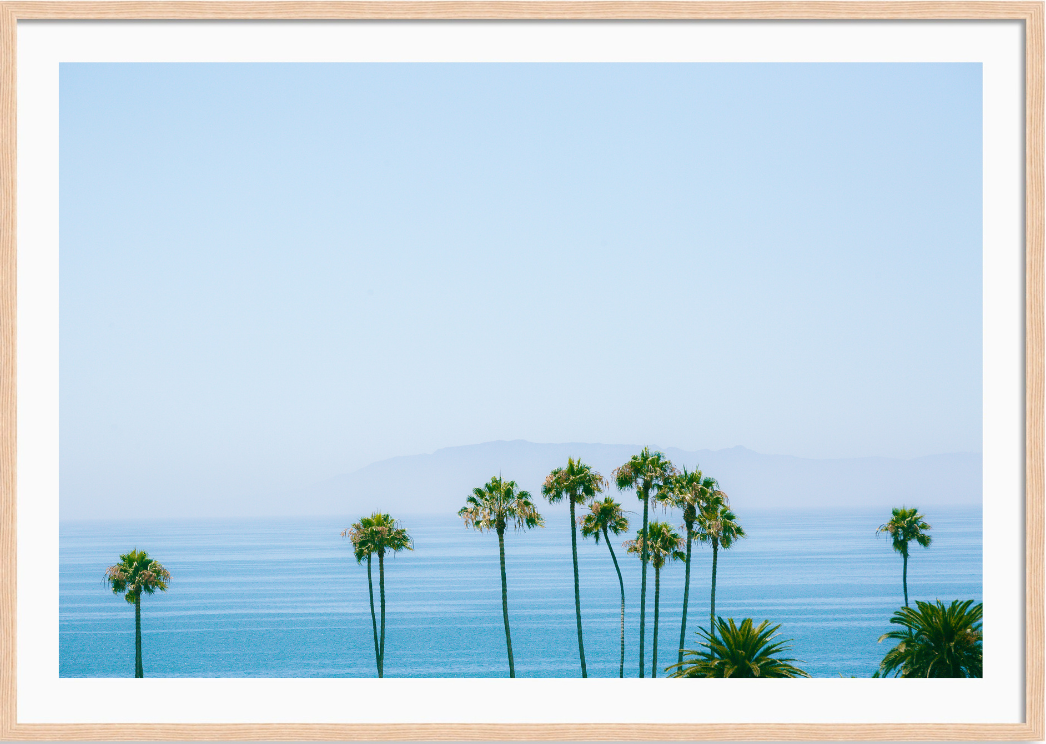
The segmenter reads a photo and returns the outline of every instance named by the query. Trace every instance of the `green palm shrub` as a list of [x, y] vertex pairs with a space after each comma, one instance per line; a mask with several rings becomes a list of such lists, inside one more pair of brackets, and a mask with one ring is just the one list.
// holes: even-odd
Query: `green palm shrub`
[[704, 648], [684, 651], [684, 661], [668, 668], [672, 677], [725, 678], [786, 678], [807, 677], [811, 675], [791, 664], [796, 659], [780, 656], [789, 651], [788, 640], [777, 640], [780, 625], [771, 626], [767, 619], [755, 627], [752, 618], [744, 618], [739, 626], [733, 619], [725, 620], [719, 616], [715, 628], [711, 631], [701, 628], [698, 632], [704, 642]]
[[938, 599], [935, 603], [916, 601], [916, 608], [901, 607], [889, 621], [901, 627], [883, 635], [878, 641], [889, 639], [899, 642], [885, 656], [879, 667], [879, 676], [935, 678], [982, 678], [982, 624], [983, 604], [957, 600], [946, 606]]

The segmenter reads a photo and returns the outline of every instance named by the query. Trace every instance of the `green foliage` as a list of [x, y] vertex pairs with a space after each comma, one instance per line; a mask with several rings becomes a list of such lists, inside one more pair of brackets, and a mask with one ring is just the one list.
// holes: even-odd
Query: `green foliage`
[[556, 468], [547, 476], [542, 486], [542, 494], [549, 503], [556, 503], [564, 499], [568, 499], [576, 504], [584, 504], [604, 491], [607, 482], [600, 473], [593, 470], [591, 466], [584, 463], [579, 459], [568, 458], [568, 464], [566, 468]]
[[[685, 545], [685, 541], [667, 522], [653, 522], [648, 525], [648, 552], [649, 560], [656, 569], [660, 569], [668, 562], [676, 560], [685, 560], [685, 554], [682, 549]], [[635, 540], [627, 541], [623, 544], [627, 552], [638, 556], [642, 556], [644, 540], [642, 530], [638, 530]]]
[[622, 509], [620, 504], [610, 496], [606, 496], [603, 500], [593, 500], [589, 506], [589, 513], [583, 515], [579, 518], [580, 530], [583, 537], [593, 537], [598, 545], [604, 529], [608, 532], [618, 535], [628, 530], [629, 522]]
[[715, 479], [705, 476], [699, 469], [691, 471], [685, 467], [669, 480], [665, 487], [657, 495], [657, 501], [663, 505], [678, 508], [683, 512], [684, 526], [688, 533], [692, 531], [698, 513], [715, 493], [721, 495], [724, 503], [728, 503], [728, 497], [720, 491]]
[[890, 622], [901, 627], [883, 635], [879, 641], [888, 639], [898, 641], [897, 645], [888, 651], [880, 665], [879, 675], [885, 677], [955, 678], [982, 677], [982, 603], [973, 604], [973, 600], [954, 601], [947, 607], [938, 599], [935, 603], [916, 601], [916, 608], [904, 607], [895, 612]]
[[913, 541], [925, 548], [931, 545], [932, 537], [924, 533], [933, 528], [925, 522], [924, 516], [918, 513], [917, 508], [893, 508], [891, 519], [877, 529], [876, 534], [887, 533], [891, 538], [893, 548], [904, 556], [908, 556], [908, 544]]
[[629, 462], [614, 470], [613, 474], [617, 488], [621, 490], [635, 489], [639, 498], [643, 501], [652, 490], [656, 495], [669, 487], [677, 470], [663, 453], [645, 447], [640, 454], [632, 457]]
[[790, 664], [796, 659], [779, 656], [788, 651], [787, 640], [776, 641], [780, 625], [771, 626], [768, 620], [755, 627], [751, 618], [744, 618], [739, 627], [731, 617], [728, 621], [719, 616], [716, 623], [717, 635], [702, 628], [697, 632], [704, 642], [703, 648], [695, 650], [684, 650], [684, 661], [667, 668], [673, 677], [724, 678], [781, 678], [810, 677], [808, 673]]
[[395, 553], [405, 550], [413, 550], [413, 541], [407, 530], [389, 515], [378, 511], [368, 517], [364, 517], [340, 534], [344, 537], [349, 537], [353, 545], [355, 557], [360, 564], [370, 555], [378, 555], [383, 556], [387, 553]]
[[735, 540], [745, 537], [746, 533], [737, 521], [737, 517], [730, 509], [728, 505], [728, 497], [721, 490], [715, 489], [708, 492], [696, 513], [696, 531], [695, 536], [699, 541], [712, 544], [716, 548], [720, 547], [727, 549], [731, 547]]
[[466, 526], [481, 531], [495, 530], [502, 535], [510, 522], [518, 530], [545, 526], [544, 519], [538, 512], [528, 491], [519, 490], [515, 481], [505, 481], [499, 476], [495, 476], [481, 488], [475, 488], [458, 514], [464, 521]]
[[116, 594], [124, 594], [127, 602], [132, 604], [143, 594], [152, 594], [158, 590], [166, 592], [171, 578], [170, 573], [157, 561], [150, 558], [146, 552], [135, 549], [130, 552], [119, 556], [120, 562], [107, 568], [103, 581]]

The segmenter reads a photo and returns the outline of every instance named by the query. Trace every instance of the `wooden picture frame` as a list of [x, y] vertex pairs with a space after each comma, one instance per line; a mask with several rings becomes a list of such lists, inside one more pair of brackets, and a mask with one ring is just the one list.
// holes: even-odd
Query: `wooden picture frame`
[[[245, 739], [249, 740], [418, 739], [432, 740], [543, 739], [596, 740], [842, 739], [1041, 740], [1046, 734], [1044, 707], [1044, 457], [1044, 210], [1044, 2], [859, 2], [813, 1], [690, 2], [673, 0], [594, 0], [590, 2], [498, 0], [369, 1], [351, 2], [317, 0], [257, 2], [223, 1], [31, 1], [0, 2], [0, 739], [39, 740]], [[922, 723], [914, 724], [664, 724], [337, 724], [37, 724], [18, 721], [16, 626], [17, 487], [16, 456], [16, 124], [17, 120], [16, 29], [21, 20], [148, 20], [355, 20], [378, 19], [508, 20], [512, 19], [629, 20], [1016, 20], [1024, 23], [1025, 65], [1025, 446], [1025, 603], [1026, 609], [1024, 722], [1009, 724]]]

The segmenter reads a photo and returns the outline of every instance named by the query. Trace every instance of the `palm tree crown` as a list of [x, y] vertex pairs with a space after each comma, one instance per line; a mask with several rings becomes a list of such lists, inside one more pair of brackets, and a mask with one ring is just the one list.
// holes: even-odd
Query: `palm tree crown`
[[171, 578], [170, 573], [157, 561], [148, 557], [147, 552], [135, 549], [130, 552], [119, 556], [120, 562], [107, 568], [105, 574], [104, 581], [112, 590], [114, 594], [125, 594], [125, 600], [130, 604], [134, 604], [137, 598], [144, 594], [152, 594], [158, 590], [166, 592]]
[[737, 520], [736, 516], [729, 507], [729, 497], [717, 489], [709, 492], [702, 506], [697, 513], [695, 536], [699, 541], [711, 544], [715, 547], [730, 548], [736, 540], [745, 537], [746, 533]]
[[720, 617], [717, 621], [718, 634], [701, 628], [699, 634], [705, 643], [702, 649], [684, 651], [684, 661], [669, 668], [673, 670], [671, 677], [740, 678], [781, 678], [810, 677], [808, 673], [792, 665], [794, 658], [781, 658], [780, 654], [788, 651], [787, 641], [776, 641], [780, 625], [771, 626], [768, 620], [755, 627], [751, 618], [744, 618], [739, 627], [731, 617], [728, 622]]
[[484, 486], [473, 489], [473, 493], [466, 498], [466, 505], [459, 510], [458, 514], [464, 521], [466, 526], [481, 532], [493, 530], [502, 533], [510, 523], [518, 530], [544, 526], [544, 519], [537, 511], [530, 493], [519, 489], [515, 481], [505, 481], [499, 476], [495, 476]]
[[888, 639], [898, 641], [897, 645], [888, 652], [881, 663], [879, 672], [881, 676], [936, 678], [982, 678], [982, 624], [983, 604], [967, 600], [962, 602], [954, 601], [947, 607], [938, 599], [935, 603], [916, 601], [916, 608], [901, 607], [889, 621], [901, 627], [883, 635], [879, 641]]
[[[658, 570], [671, 561], [680, 560], [685, 560], [685, 554], [682, 550], [686, 542], [667, 522], [653, 522], [648, 525], [647, 553], [651, 564]], [[634, 540], [626, 541], [623, 545], [630, 554], [641, 555], [644, 547], [644, 539], [642, 531], [638, 531]]]
[[909, 555], [908, 544], [913, 541], [925, 548], [930, 546], [932, 539], [930, 535], [924, 533], [932, 529], [916, 508], [893, 508], [891, 519], [877, 529], [876, 534], [886, 533], [890, 535], [893, 548], [902, 555], [903, 561], [902, 577], [904, 600], [904, 604], [908, 607], [907, 572], [907, 567]]

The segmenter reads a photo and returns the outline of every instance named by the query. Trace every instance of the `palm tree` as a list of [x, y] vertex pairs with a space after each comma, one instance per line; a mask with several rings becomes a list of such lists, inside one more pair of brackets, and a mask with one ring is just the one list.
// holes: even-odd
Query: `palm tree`
[[702, 628], [698, 631], [705, 644], [702, 649], [684, 651], [685, 661], [668, 668], [674, 670], [671, 677], [728, 678], [783, 678], [810, 677], [808, 673], [792, 665], [794, 658], [779, 658], [778, 654], [788, 651], [787, 641], [775, 641], [780, 625], [771, 626], [768, 620], [755, 627], [751, 618], [745, 618], [738, 627], [731, 617], [728, 622], [720, 617], [717, 621], [718, 635]]
[[657, 664], [659, 613], [660, 570], [667, 562], [686, 559], [682, 551], [683, 539], [665, 522], [654, 522], [648, 525], [647, 537], [645, 541], [641, 530], [635, 539], [624, 544], [627, 552], [639, 555], [646, 553], [655, 569], [655, 594], [652, 654], [652, 677], [656, 678]]
[[619, 535], [628, 529], [628, 520], [624, 515], [620, 505], [612, 497], [608, 496], [601, 501], [594, 500], [590, 505], [590, 513], [583, 516], [581, 522], [581, 533], [583, 537], [593, 537], [598, 545], [601, 534], [610, 552], [619, 581], [621, 597], [620, 639], [620, 655], [619, 678], [623, 678], [625, 639], [625, 593], [622, 575], [608, 532]]
[[575, 505], [586, 503], [604, 490], [606, 482], [602, 475], [580, 460], [569, 458], [567, 468], [556, 468], [546, 478], [542, 487], [542, 494], [549, 503], [556, 503], [565, 498], [569, 501], [575, 601], [577, 630], [582, 677], [587, 679], [587, 672], [582, 631], [578, 562], [577, 553]]
[[467, 526], [482, 532], [493, 529], [497, 533], [499, 541], [503, 612], [510, 677], [515, 677], [508, 611], [504, 535], [507, 526], [510, 522], [516, 530], [544, 527], [544, 519], [537, 511], [529, 493], [519, 489], [515, 481], [505, 481], [497, 475], [481, 488], [475, 488], [458, 514]]
[[[402, 550], [413, 550], [413, 542], [406, 529], [388, 514], [376, 512], [369, 517], [364, 517], [350, 528], [342, 532], [342, 536], [350, 537], [358, 563], [362, 563], [363, 556], [367, 558], [368, 581], [378, 676], [383, 678], [383, 668], [385, 644], [386, 609], [384, 573], [384, 557], [387, 552], [396, 553]], [[375, 614], [372, 575], [371, 571], [372, 557], [375, 553], [378, 557], [379, 569], [380, 612], [380, 638], [378, 632]]]
[[[681, 627], [677, 663], [682, 663], [687, 618], [691, 563], [692, 543], [696, 536], [695, 527], [698, 511], [705, 503], [711, 494], [718, 491], [718, 485], [714, 479], [704, 476], [699, 469], [690, 472], [685, 466], [674, 479], [670, 488], [665, 492], [664, 504], [682, 509], [686, 540], [685, 577]], [[728, 501], [727, 496], [723, 494], [724, 501]]]
[[736, 540], [745, 537], [746, 533], [737, 521], [736, 515], [729, 508], [727, 495], [717, 488], [708, 493], [702, 506], [697, 512], [696, 526], [697, 524], [696, 536], [699, 541], [712, 544], [713, 552], [710, 611], [710, 620], [711, 632], [715, 634], [715, 605], [718, 551], [720, 547], [728, 550]]
[[907, 566], [909, 554], [908, 545], [910, 541], [914, 540], [925, 549], [931, 545], [932, 537], [924, 533], [933, 528], [925, 522], [924, 516], [918, 513], [917, 508], [893, 508], [891, 519], [877, 529], [876, 534], [885, 533], [890, 535], [893, 548], [903, 556], [903, 572], [902, 576], [905, 606], [909, 606], [907, 584]]
[[[649, 496], [653, 490], [655, 496], [668, 486], [676, 473], [676, 469], [663, 453], [651, 450], [646, 446], [639, 455], [635, 455], [625, 464], [613, 471], [616, 484], [619, 490], [635, 489], [637, 496], [643, 503], [643, 523], [640, 535], [644, 538], [648, 533], [648, 518]], [[648, 556], [644, 539], [641, 558], [642, 569], [640, 613], [639, 676], [644, 677], [645, 609]]]
[[889, 639], [898, 641], [897, 645], [888, 651], [880, 665], [879, 676], [935, 678], [982, 678], [982, 603], [973, 604], [973, 600], [954, 601], [946, 607], [939, 599], [934, 604], [916, 600], [916, 609], [906, 606], [896, 611], [890, 622], [904, 628], [887, 632], [878, 641]]
[[141, 624], [141, 594], [153, 594], [157, 590], [166, 592], [172, 576], [158, 561], [150, 558], [146, 552], [135, 549], [130, 552], [119, 556], [120, 562], [107, 568], [103, 581], [116, 594], [125, 594], [125, 600], [135, 606], [135, 678], [144, 678], [142, 657]]

